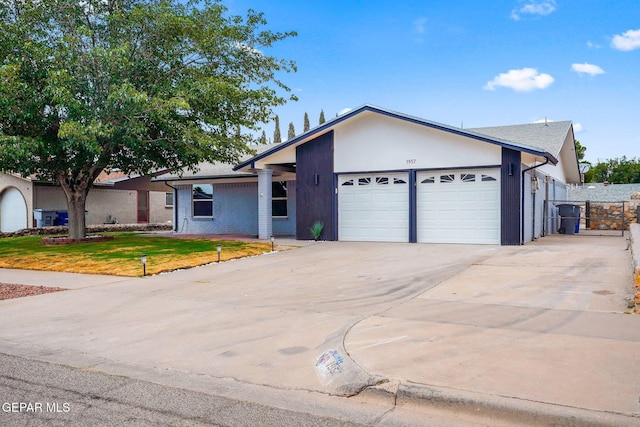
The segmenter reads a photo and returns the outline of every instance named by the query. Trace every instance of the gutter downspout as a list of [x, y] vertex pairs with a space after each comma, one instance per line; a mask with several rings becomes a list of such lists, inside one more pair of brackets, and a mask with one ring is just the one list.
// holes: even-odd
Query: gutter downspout
[[535, 169], [545, 165], [549, 163], [549, 158], [547, 157], [543, 163], [522, 170], [521, 174], [521, 232], [520, 245], [524, 245], [525, 227], [525, 214], [524, 210], [525, 202], [525, 173], [533, 169]]
[[178, 211], [178, 204], [177, 189], [169, 184], [168, 183], [167, 181], [164, 181], [164, 184], [173, 190], [173, 203], [174, 201], [173, 210], [173, 218], [174, 222], [173, 231], [176, 232], [178, 231], [177, 226], [178, 228], [178, 217], [177, 219]]

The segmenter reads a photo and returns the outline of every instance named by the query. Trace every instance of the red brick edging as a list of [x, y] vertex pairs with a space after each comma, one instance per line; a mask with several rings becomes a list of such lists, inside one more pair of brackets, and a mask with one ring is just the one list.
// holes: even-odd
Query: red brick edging
[[114, 236], [106, 235], [92, 235], [79, 240], [75, 240], [71, 238], [65, 236], [61, 237], [45, 237], [41, 240], [41, 244], [46, 246], [65, 245], [75, 244], [90, 243], [94, 243], [112, 240]]

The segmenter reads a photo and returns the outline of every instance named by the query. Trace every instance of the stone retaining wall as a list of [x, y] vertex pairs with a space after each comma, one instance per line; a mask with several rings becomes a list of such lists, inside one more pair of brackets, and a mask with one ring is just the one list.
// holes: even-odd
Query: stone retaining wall
[[[173, 228], [172, 224], [168, 223], [162, 223], [160, 224], [114, 224], [90, 225], [86, 227], [87, 234], [105, 232], [143, 231], [171, 231]], [[28, 228], [9, 233], [5, 232], [0, 232], [0, 238], [25, 236], [34, 235], [59, 235], [68, 233], [68, 227], [64, 226], [54, 226], [52, 227]]]
[[587, 202], [589, 207], [587, 214], [589, 221], [589, 225], [588, 229], [597, 230], [622, 230], [623, 228], [628, 231], [630, 223], [638, 223], [637, 212], [640, 205], [640, 200], [634, 199], [624, 203], [624, 212], [622, 202]]

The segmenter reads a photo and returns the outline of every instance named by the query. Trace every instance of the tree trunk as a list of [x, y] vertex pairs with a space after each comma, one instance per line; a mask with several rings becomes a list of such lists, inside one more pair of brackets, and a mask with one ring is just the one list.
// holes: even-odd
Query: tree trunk
[[85, 212], [86, 200], [93, 180], [90, 175], [82, 174], [78, 174], [71, 176], [61, 173], [56, 178], [64, 192], [67, 200], [68, 214], [68, 231], [69, 238], [77, 241], [86, 237], [86, 225]]
[[86, 196], [85, 192], [76, 192], [71, 193], [71, 197], [67, 197], [68, 213], [68, 226], [69, 230], [68, 234], [70, 238], [77, 241], [86, 237], [86, 220], [85, 216]]

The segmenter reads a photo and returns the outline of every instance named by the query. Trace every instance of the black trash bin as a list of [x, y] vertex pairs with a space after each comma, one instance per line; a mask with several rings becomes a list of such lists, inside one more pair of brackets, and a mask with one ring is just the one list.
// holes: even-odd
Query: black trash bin
[[579, 231], [580, 209], [580, 205], [566, 204], [559, 204], [557, 206], [559, 210], [559, 214], [561, 218], [560, 227], [558, 231], [562, 234], [574, 234]]

